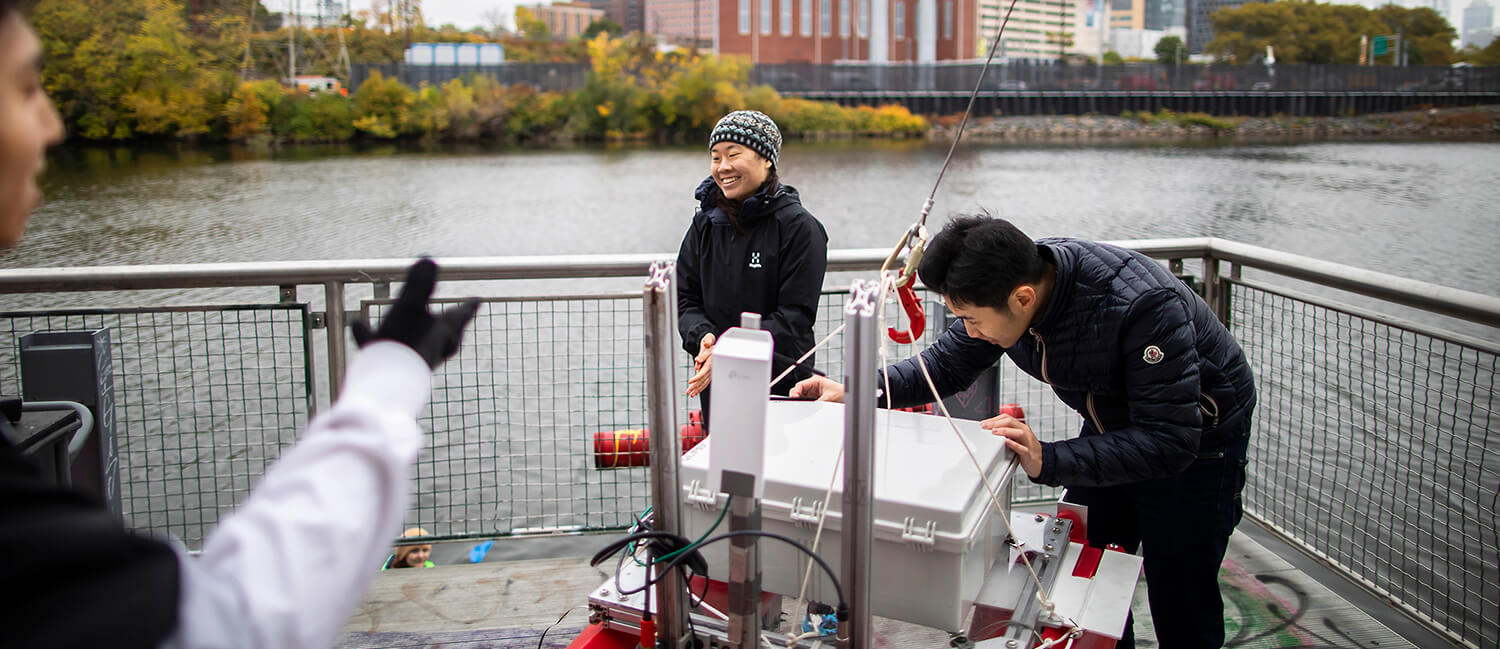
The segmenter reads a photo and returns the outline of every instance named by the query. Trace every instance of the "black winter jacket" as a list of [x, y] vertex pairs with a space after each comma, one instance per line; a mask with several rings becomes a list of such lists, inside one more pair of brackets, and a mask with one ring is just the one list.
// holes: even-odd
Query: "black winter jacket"
[[[1199, 296], [1157, 262], [1137, 252], [1088, 241], [1058, 238], [1038, 240], [1039, 252], [1056, 266], [1056, 282], [1044, 313], [1012, 348], [1006, 349], [967, 336], [961, 321], [954, 324], [936, 343], [921, 353], [944, 397], [968, 387], [982, 371], [1007, 354], [1018, 368], [1052, 386], [1058, 397], [1085, 417], [1080, 437], [1043, 445], [1043, 465], [1035, 482], [1049, 485], [1106, 486], [1166, 477], [1180, 472], [1201, 453], [1213, 452], [1249, 432], [1249, 419], [1256, 400], [1252, 374], [1240, 347]], [[894, 404], [899, 408], [932, 400], [914, 358], [887, 367]]]
[[175, 553], [166, 544], [128, 532], [98, 499], [75, 490], [43, 483], [35, 466], [8, 441], [12, 434], [8, 423], [0, 416], [0, 421], [0, 472], [0, 547], [10, 559], [0, 566], [0, 583], [13, 597], [0, 611], [0, 647], [54, 648], [75, 647], [149, 648], [157, 646], [177, 627], [180, 591], [180, 570]]
[[[802, 206], [796, 189], [779, 183], [746, 199], [738, 218], [745, 232], [738, 235], [714, 200], [719, 191], [710, 177], [701, 183], [694, 195], [701, 204], [681, 245], [677, 263], [679, 329], [686, 352], [697, 355], [702, 337], [709, 332], [719, 336], [730, 327], [738, 325], [742, 311], [762, 314], [762, 327], [773, 334], [775, 355], [772, 374], [773, 378], [814, 345], [813, 330], [826, 267], [828, 237], [822, 225]], [[811, 375], [810, 371], [799, 368], [775, 387], [783, 395], [796, 381]], [[811, 367], [814, 359], [809, 358], [802, 367]]]

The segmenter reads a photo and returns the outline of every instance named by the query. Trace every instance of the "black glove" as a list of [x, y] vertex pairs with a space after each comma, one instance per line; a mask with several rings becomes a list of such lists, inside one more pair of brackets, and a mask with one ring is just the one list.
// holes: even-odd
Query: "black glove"
[[355, 319], [350, 326], [357, 344], [362, 347], [374, 340], [390, 340], [404, 344], [413, 349], [434, 369], [457, 352], [463, 330], [476, 313], [480, 302], [476, 299], [470, 299], [435, 316], [428, 312], [428, 304], [435, 287], [437, 266], [430, 258], [423, 257], [410, 268], [404, 284], [395, 302], [382, 319], [378, 330], [372, 332], [367, 322], [362, 319]]

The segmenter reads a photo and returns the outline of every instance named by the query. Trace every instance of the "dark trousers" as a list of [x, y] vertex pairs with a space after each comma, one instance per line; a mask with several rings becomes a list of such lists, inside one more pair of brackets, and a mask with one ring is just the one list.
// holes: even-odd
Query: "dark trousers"
[[[1068, 500], [1088, 506], [1087, 532], [1090, 545], [1103, 548], [1105, 544], [1116, 544], [1133, 553], [1143, 549], [1144, 569], [1151, 611], [1159, 647], [1163, 649], [1209, 649], [1222, 647], [1225, 637], [1223, 607], [1217, 576], [1231, 535], [1242, 516], [1241, 492], [1244, 486], [1248, 437], [1239, 437], [1219, 451], [1203, 452], [1185, 471], [1173, 477], [1110, 487], [1069, 487]], [[1134, 648], [1133, 617], [1128, 620], [1118, 649]]]

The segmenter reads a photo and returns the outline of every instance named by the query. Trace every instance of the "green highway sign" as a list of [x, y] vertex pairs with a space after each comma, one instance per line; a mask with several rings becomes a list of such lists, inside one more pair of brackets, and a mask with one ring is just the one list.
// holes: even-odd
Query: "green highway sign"
[[1389, 53], [1390, 40], [1388, 36], [1374, 36], [1372, 40], [1372, 56], [1381, 56]]

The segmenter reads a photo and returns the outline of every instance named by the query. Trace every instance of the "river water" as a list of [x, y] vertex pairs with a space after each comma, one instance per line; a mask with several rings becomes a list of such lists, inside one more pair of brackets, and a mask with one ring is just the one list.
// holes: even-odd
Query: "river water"
[[[454, 256], [675, 252], [694, 208], [691, 191], [707, 172], [707, 154], [698, 147], [553, 150], [549, 151], [314, 147], [272, 151], [240, 149], [71, 149], [54, 152], [42, 183], [49, 202], [36, 213], [23, 244], [0, 254], [0, 268], [18, 267]], [[1012, 145], [965, 143], [951, 163], [933, 213], [939, 223], [951, 214], [984, 210], [1010, 219], [1032, 236], [1072, 236], [1105, 240], [1214, 236], [1487, 294], [1500, 295], [1500, 182], [1500, 143], [1320, 143], [1265, 145]], [[1269, 507], [1285, 495], [1312, 502], [1311, 529], [1283, 520], [1347, 565], [1370, 561], [1369, 548], [1396, 548], [1372, 559], [1398, 573], [1436, 571], [1434, 591], [1452, 604], [1423, 612], [1495, 638], [1496, 456], [1492, 434], [1494, 358], [1467, 351], [1408, 342], [1406, 336], [1327, 314], [1297, 313], [1297, 318], [1326, 317], [1345, 333], [1302, 338], [1275, 320], [1240, 323], [1248, 351], [1256, 355], [1262, 402], [1249, 495]], [[627, 478], [599, 478], [580, 446], [590, 431], [640, 426], [640, 366], [625, 363], [619, 376], [576, 387], [568, 376], [608, 371], [599, 361], [636, 354], [638, 337], [610, 335], [608, 308], [584, 303], [582, 313], [495, 312], [491, 321], [521, 325], [534, 339], [506, 340], [506, 327], [487, 327], [472, 336], [492, 358], [551, 363], [541, 388], [482, 385], [496, 405], [459, 416], [453, 401], [434, 401], [454, 421], [478, 419], [478, 430], [435, 434], [418, 469], [417, 516], [437, 512], [439, 533], [471, 531], [474, 520], [498, 530], [624, 523], [620, 518], [561, 520], [515, 503], [541, 501], [588, 510], [597, 499], [644, 497], [640, 469]], [[886, 247], [910, 223], [931, 188], [947, 147], [927, 142], [788, 143], [780, 159], [780, 173], [827, 228], [832, 248]], [[241, 455], [273, 457], [290, 439], [243, 443], [231, 457], [187, 457], [158, 433], [138, 437], [156, 464], [138, 469], [122, 449], [129, 478], [164, 485], [170, 498], [229, 490], [236, 502], [258, 469], [230, 462]], [[1346, 494], [1347, 481], [1323, 479], [1368, 470], [1350, 459], [1373, 462], [1393, 484]], [[568, 348], [567, 327], [600, 333], [587, 362], [546, 350]], [[1054, 437], [1072, 436], [1077, 418], [1045, 409], [1032, 417]], [[1308, 419], [1313, 397], [1326, 404], [1336, 427], [1326, 440], [1295, 433], [1327, 424]], [[135, 517], [135, 522], [196, 538], [217, 514], [211, 506], [185, 535], [173, 520]], [[1442, 510], [1470, 514], [1437, 530], [1413, 515], [1449, 498]], [[227, 432], [206, 432], [202, 448], [235, 448], [236, 425], [198, 414]], [[1390, 380], [1420, 373], [1438, 380], [1425, 385], [1436, 409]], [[1352, 525], [1375, 535], [1368, 543], [1324, 542], [1323, 534]], [[1023, 380], [1002, 385], [1027, 403], [1045, 389]], [[0, 311], [54, 302], [0, 295]], [[1479, 537], [1482, 556], [1463, 556], [1457, 537]], [[1494, 331], [1458, 325], [1464, 333], [1494, 342]], [[496, 428], [526, 437], [496, 442], [488, 432]], [[211, 478], [227, 468], [236, 475], [230, 487]], [[1368, 526], [1349, 522], [1374, 515], [1394, 518]], [[479, 400], [464, 387], [454, 394], [460, 404]], [[204, 409], [215, 409], [211, 377]], [[166, 382], [172, 373], [162, 370], [148, 379]], [[1398, 359], [1420, 355], [1420, 369]], [[190, 325], [183, 349], [195, 346]], [[1401, 543], [1438, 537], [1445, 543]], [[172, 418], [154, 416], [163, 431]]]
[[[58, 151], [42, 184], [49, 202], [37, 212], [23, 244], [0, 255], [2, 267], [394, 257], [606, 253], [675, 251], [693, 210], [692, 190], [707, 173], [707, 154], [696, 148], [414, 152], [391, 149], [306, 148], [289, 151], [92, 149]], [[933, 219], [982, 210], [1010, 219], [1033, 237], [1060, 235], [1102, 239], [1215, 236], [1490, 294], [1500, 293], [1500, 266], [1492, 262], [1500, 241], [1500, 143], [1325, 143], [1290, 145], [1007, 146], [965, 142], [954, 159], [936, 203]], [[855, 142], [787, 144], [779, 172], [827, 228], [833, 248], [885, 247], [913, 219], [936, 178], [947, 147], [927, 142]]]

